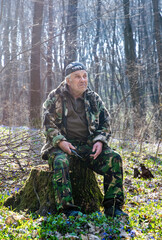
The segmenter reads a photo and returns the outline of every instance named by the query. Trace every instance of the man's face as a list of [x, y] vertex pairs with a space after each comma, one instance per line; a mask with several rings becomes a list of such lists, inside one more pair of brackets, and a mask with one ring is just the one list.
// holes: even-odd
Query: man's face
[[72, 73], [71, 72], [71, 77], [66, 80], [67, 83], [69, 87], [71, 94], [75, 97], [80, 96], [84, 93], [87, 88], [88, 83], [88, 79], [87, 72], [84, 70], [79, 70], [77, 71], [76, 71]]

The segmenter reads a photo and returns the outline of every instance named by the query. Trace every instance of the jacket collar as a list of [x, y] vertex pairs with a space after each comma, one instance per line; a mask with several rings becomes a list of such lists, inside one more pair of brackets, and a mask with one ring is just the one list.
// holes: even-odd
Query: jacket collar
[[[61, 83], [56, 89], [56, 93], [57, 93], [61, 96], [63, 97], [66, 92], [68, 92], [66, 81], [65, 80], [62, 82]], [[84, 98], [85, 98], [89, 95], [90, 95], [92, 91], [88, 86], [86, 90], [84, 93]]]

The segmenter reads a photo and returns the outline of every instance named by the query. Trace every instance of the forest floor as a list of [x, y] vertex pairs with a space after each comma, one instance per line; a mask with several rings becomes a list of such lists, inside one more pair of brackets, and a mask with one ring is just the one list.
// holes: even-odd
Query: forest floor
[[[40, 150], [42, 143], [42, 135], [41, 131], [35, 130], [31, 130], [25, 127], [11, 128], [0, 126], [0, 239], [43, 239], [92, 239], [141, 239], [145, 240], [154, 239], [162, 239], [162, 194], [162, 163], [160, 147], [155, 144], [132, 142], [110, 141], [110, 147], [115, 148], [121, 155], [123, 159], [124, 173], [124, 185], [126, 200], [123, 210], [129, 215], [129, 218], [106, 218], [103, 212], [96, 212], [92, 214], [84, 214], [76, 218], [67, 219], [64, 215], [53, 215], [49, 213], [47, 217], [38, 216], [34, 214], [27, 214], [24, 212], [17, 213], [10, 209], [3, 206], [5, 199], [19, 190], [24, 184], [33, 166], [44, 163], [40, 157]], [[146, 179], [139, 177], [134, 179], [134, 169], [136, 166], [141, 172], [140, 165], [142, 162], [150, 170], [154, 177], [150, 179]], [[102, 190], [102, 177], [98, 176], [99, 184]]]

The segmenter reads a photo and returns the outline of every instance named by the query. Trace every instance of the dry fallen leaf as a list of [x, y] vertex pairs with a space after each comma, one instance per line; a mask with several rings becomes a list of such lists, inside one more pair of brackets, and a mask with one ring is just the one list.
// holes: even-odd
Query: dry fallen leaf
[[8, 216], [5, 221], [5, 224], [9, 225], [13, 225], [13, 224], [17, 226], [18, 226], [18, 223], [13, 216]]
[[126, 239], [130, 239], [129, 235], [125, 232], [127, 231], [121, 230], [120, 231], [120, 235], [118, 235], [122, 238]]

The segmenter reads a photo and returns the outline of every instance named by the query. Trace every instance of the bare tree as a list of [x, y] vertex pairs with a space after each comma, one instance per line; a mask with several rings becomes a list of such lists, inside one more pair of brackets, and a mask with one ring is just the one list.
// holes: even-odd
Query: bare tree
[[93, 51], [95, 66], [95, 90], [98, 94], [99, 90], [99, 69], [100, 65], [99, 62], [99, 58], [97, 54], [97, 47], [99, 43], [100, 30], [101, 12], [101, 0], [97, 0], [97, 19], [96, 34], [94, 41]]
[[162, 16], [160, 15], [159, 6], [159, 0], [152, 0], [154, 16], [154, 32], [156, 41], [156, 45], [158, 58], [159, 74], [158, 81], [159, 96], [157, 110], [155, 113], [155, 117], [156, 121], [155, 125], [156, 135], [157, 138], [161, 138], [161, 132], [162, 114], [162, 110], [160, 104], [162, 103], [162, 99], [161, 95], [162, 91]]
[[[76, 0], [59, 0], [33, 1], [17, 0], [13, 1], [9, 0], [3, 0], [0, 4], [0, 80], [0, 87], [2, 90], [0, 96], [0, 114], [1, 124], [28, 125], [30, 120], [36, 123], [40, 118], [41, 100], [45, 99], [47, 94], [53, 87], [57, 87], [62, 80], [62, 74], [65, 65], [74, 60], [83, 61], [89, 71], [89, 84], [91, 88], [97, 91], [105, 102], [112, 115], [114, 122], [117, 135], [123, 136], [124, 128], [128, 138], [133, 136], [133, 121], [135, 131], [145, 125], [144, 119], [149, 122], [148, 116], [154, 114], [149, 130], [150, 137], [160, 134], [160, 122], [161, 116], [160, 107], [161, 101], [160, 97], [161, 91], [161, 31], [160, 0], [135, 0], [129, 1], [123, 0], [125, 12], [121, 6], [121, 1], [117, 0], [84, 0], [80, 1]], [[123, 19], [125, 19], [125, 30], [123, 35]], [[43, 11], [44, 12], [43, 23], [42, 21]], [[38, 11], [34, 10], [34, 5]], [[42, 41], [40, 50], [40, 40]], [[125, 50], [123, 47], [125, 43]]]
[[[2, 124], [7, 125], [11, 124], [10, 123], [10, 112], [11, 114], [10, 107], [10, 96], [11, 78], [11, 66], [10, 63], [7, 67], [3, 76], [4, 82], [4, 87], [2, 101], [3, 107]], [[10, 21], [9, 17], [11, 13], [11, 0], [10, 0], [6, 2], [5, 3], [5, 14], [4, 29], [3, 38], [4, 56], [4, 64], [6, 65], [9, 61], [11, 57], [10, 52], [9, 35], [10, 37]]]
[[[154, 16], [154, 31], [156, 42], [157, 52], [158, 56], [159, 70], [160, 81], [162, 84], [162, 16], [160, 15], [159, 4], [159, 0], [152, 0]], [[161, 91], [162, 93], [162, 88], [159, 89], [160, 91], [161, 89], [160, 93]], [[160, 83], [161, 88], [162, 87], [161, 85]]]
[[52, 73], [52, 48], [53, 42], [52, 38], [53, 34], [53, 27], [54, 29], [53, 24], [53, 0], [49, 0], [49, 28], [48, 32], [49, 31], [48, 35], [50, 40], [48, 41], [47, 52], [47, 88], [46, 97], [52, 89], [52, 78], [53, 80]]
[[34, 127], [40, 126], [40, 119], [41, 99], [41, 95], [40, 68], [40, 49], [41, 35], [42, 25], [44, 0], [37, 2], [37, 0], [34, 4], [34, 15], [33, 19], [32, 36], [32, 42], [31, 61], [31, 73], [30, 92], [30, 124], [33, 128]]
[[133, 114], [134, 130], [135, 137], [136, 136], [138, 136], [140, 128], [141, 128], [142, 121], [142, 110], [140, 104], [140, 86], [138, 80], [138, 74], [136, 62], [135, 43], [133, 37], [132, 27], [131, 25], [129, 11], [129, 0], [123, 0], [124, 8], [125, 23], [124, 32], [124, 38], [125, 56], [126, 60], [127, 76], [129, 81], [131, 97], [133, 109], [134, 116]]
[[0, 12], [0, 23], [1, 23], [3, 11], [3, 6], [4, 0], [1, 1]]
[[77, 10], [78, 0], [69, 0], [68, 5], [68, 9], [67, 22], [66, 26], [65, 43], [65, 66], [72, 61], [75, 61], [77, 56], [77, 14], [78, 8]]

